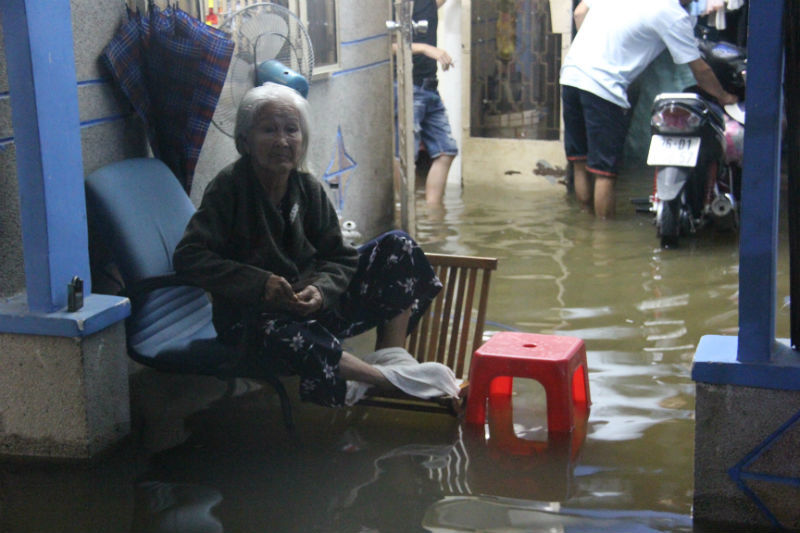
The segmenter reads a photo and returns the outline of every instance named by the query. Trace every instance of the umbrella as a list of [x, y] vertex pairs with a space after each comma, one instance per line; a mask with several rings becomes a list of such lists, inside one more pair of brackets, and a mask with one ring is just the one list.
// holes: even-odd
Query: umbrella
[[154, 155], [169, 166], [181, 182], [185, 190], [189, 192], [198, 157], [223, 85], [234, 48], [234, 44], [225, 33], [203, 23], [176, 7], [169, 7], [162, 11], [151, 2], [147, 16], [128, 10], [128, 19], [120, 28], [104, 50], [102, 56], [112, 75], [145, 124], [150, 145]]

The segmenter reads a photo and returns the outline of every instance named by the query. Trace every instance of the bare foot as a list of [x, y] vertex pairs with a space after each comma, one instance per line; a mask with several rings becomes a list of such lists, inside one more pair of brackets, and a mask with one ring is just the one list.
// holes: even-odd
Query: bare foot
[[460, 384], [459, 394], [457, 398], [451, 398], [451, 408], [454, 413], [457, 417], [462, 417], [465, 411], [466, 402], [468, 394], [469, 383], [465, 381]]

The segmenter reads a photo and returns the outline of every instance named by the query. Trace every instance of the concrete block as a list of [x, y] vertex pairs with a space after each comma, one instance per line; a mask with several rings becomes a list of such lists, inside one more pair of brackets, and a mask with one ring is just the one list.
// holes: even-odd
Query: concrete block
[[0, 146], [0, 296], [9, 296], [21, 292], [25, 286], [25, 280], [22, 241], [18, 182], [16, 178], [16, 148], [13, 142]]
[[0, 139], [6, 140], [13, 137], [13, 131], [11, 111], [11, 100], [10, 96], [6, 97], [0, 95]]
[[82, 339], [46, 336], [7, 334], [0, 335], [0, 454], [49, 457], [82, 458], [90, 457], [128, 434], [130, 430], [128, 371], [123, 322]]
[[[7, 74], [6, 65], [5, 54], [0, 52], [0, 93], [7, 93], [9, 90], [8, 78]], [[4, 50], [4, 39], [2, 23], [2, 16], [0, 16], [0, 49]]]
[[[339, 7], [339, 23], [340, 41], [345, 42], [363, 39], [387, 32], [385, 22], [392, 17], [391, 7], [388, 2], [380, 3], [373, 0], [342, 0]], [[357, 12], [359, 16], [348, 16]]]
[[[380, 32], [366, 37], [372, 37], [362, 41], [356, 40], [349, 43], [345, 43], [341, 47], [340, 66], [342, 70], [357, 68], [388, 60], [389, 58], [388, 54], [390, 43], [390, 35], [381, 36]], [[378, 29], [386, 32], [385, 27]]]
[[110, 81], [78, 86], [78, 98], [80, 121], [83, 122], [106, 119], [110, 117], [117, 117], [131, 114], [131, 107], [121, 91]]
[[[800, 529], [800, 488], [778, 480], [800, 480], [800, 465], [796, 460], [797, 450], [800, 446], [800, 418], [795, 418], [800, 412], [800, 392], [736, 386], [697, 383], [695, 445], [695, 470], [694, 517], [698, 522], [727, 523], [754, 526], [773, 526], [776, 519], [785, 528]], [[749, 494], [731, 477], [730, 470], [742, 464], [741, 482], [765, 506], [766, 513]], [[757, 474], [759, 479], [747, 478], [746, 474]]]
[[[390, 67], [387, 63], [369, 68], [347, 72], [314, 83], [309, 94], [313, 117], [312, 143], [309, 150], [309, 162], [320, 180], [329, 165], [337, 143], [337, 131], [340, 126], [345, 149], [357, 166], [349, 173], [344, 195], [343, 218], [355, 221], [364, 238], [369, 239], [393, 227], [392, 130], [394, 122], [391, 100], [392, 88]], [[359, 98], [349, 98], [344, 95], [355, 95]]]
[[100, 61], [101, 53], [121, 25], [126, 19], [125, 2], [103, 2], [101, 7], [97, 2], [90, 0], [70, 0], [71, 13], [77, 81], [82, 82], [107, 78], [109, 74]]
[[147, 145], [143, 124], [136, 115], [130, 115], [126, 118], [98, 124], [81, 129], [82, 158], [84, 174], [88, 175], [95, 170], [112, 162], [131, 158], [148, 156]]

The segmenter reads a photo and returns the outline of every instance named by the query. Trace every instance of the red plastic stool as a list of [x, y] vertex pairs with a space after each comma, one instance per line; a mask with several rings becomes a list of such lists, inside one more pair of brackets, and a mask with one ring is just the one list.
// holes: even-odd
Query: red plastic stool
[[511, 396], [513, 376], [538, 380], [546, 390], [548, 430], [552, 432], [567, 432], [572, 430], [575, 424], [577, 409], [581, 408], [588, 412], [590, 397], [585, 347], [582, 340], [572, 337], [514, 332], [502, 332], [495, 335], [475, 351], [470, 364], [469, 389], [466, 411], [466, 422], [473, 424], [485, 424], [486, 402], [490, 395]]

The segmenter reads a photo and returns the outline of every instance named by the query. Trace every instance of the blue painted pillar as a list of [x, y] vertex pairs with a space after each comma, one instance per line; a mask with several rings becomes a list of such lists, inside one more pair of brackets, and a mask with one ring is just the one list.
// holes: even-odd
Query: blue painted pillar
[[28, 307], [31, 312], [49, 313], [67, 305], [67, 285], [75, 275], [84, 280], [84, 293], [91, 292], [76, 75], [69, 0], [0, 0], [10, 93], [20, 195], [23, 244]]
[[771, 0], [751, 0], [749, 6], [749, 18], [746, 123], [742, 185], [739, 288], [740, 292], [737, 360], [741, 362], [768, 362], [775, 349], [775, 328], [780, 158], [781, 135], [780, 124], [783, 101], [783, 37], [782, 26], [783, 2]]

